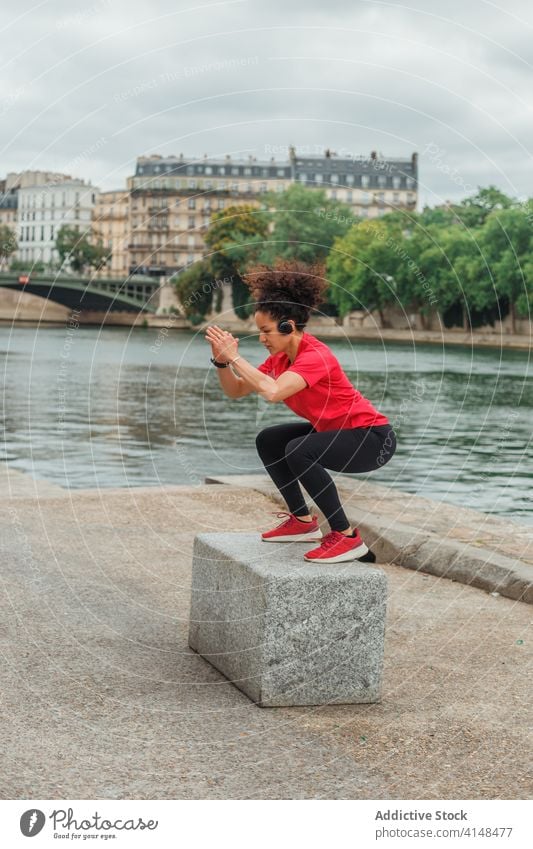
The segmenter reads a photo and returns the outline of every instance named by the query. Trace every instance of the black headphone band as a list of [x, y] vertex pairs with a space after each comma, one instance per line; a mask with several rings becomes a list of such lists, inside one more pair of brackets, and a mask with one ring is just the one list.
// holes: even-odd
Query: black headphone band
[[289, 321], [288, 317], [282, 317], [278, 322], [277, 326], [280, 333], [284, 334], [288, 334], [293, 332], [293, 328]]

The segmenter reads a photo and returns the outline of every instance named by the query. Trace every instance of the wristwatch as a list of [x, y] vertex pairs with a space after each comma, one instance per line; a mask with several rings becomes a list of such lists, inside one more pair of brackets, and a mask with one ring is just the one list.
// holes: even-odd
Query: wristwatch
[[215, 360], [217, 359], [211, 358], [210, 359], [211, 363], [217, 367], [218, 368], [224, 368], [228, 367], [229, 363], [220, 363]]

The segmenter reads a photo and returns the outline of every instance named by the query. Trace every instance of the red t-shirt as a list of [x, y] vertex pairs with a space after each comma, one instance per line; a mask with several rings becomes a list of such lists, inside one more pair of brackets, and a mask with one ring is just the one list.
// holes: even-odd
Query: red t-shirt
[[368, 427], [389, 424], [389, 420], [375, 409], [369, 400], [364, 397], [352, 384], [342, 369], [337, 359], [327, 345], [305, 331], [300, 342], [295, 360], [292, 364], [286, 354], [281, 352], [270, 356], [257, 369], [275, 379], [287, 371], [297, 373], [305, 379], [307, 386], [283, 401], [293, 412], [312, 423], [317, 432], [345, 429], [357, 427]]

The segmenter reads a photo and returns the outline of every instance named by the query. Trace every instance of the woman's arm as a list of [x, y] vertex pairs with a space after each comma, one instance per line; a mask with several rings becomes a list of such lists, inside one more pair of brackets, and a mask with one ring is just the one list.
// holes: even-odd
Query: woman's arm
[[295, 373], [290, 372], [286, 372], [276, 379], [264, 374], [252, 365], [239, 354], [237, 360], [232, 363], [233, 368], [240, 373], [249, 385], [253, 387], [258, 394], [266, 400], [273, 403], [282, 401], [305, 388], [307, 384], [303, 377]]
[[[226, 395], [233, 399], [239, 398], [249, 394], [254, 391], [253, 387], [249, 386], [246, 382], [232, 371], [231, 367], [216, 369], [221, 387]], [[216, 337], [212, 334], [206, 333], [206, 339], [210, 342], [213, 358], [218, 362], [226, 362], [227, 358], [224, 353], [220, 338]], [[238, 344], [238, 340], [234, 340]]]
[[221, 384], [227, 394], [237, 392], [228, 396], [233, 398], [241, 397], [255, 391], [266, 400], [274, 403], [281, 401], [300, 391], [307, 386], [305, 379], [296, 373], [286, 372], [276, 379], [269, 376], [260, 371], [238, 354], [238, 341], [230, 334], [215, 326], [206, 328], [206, 339], [211, 342], [213, 349], [218, 351], [222, 361], [233, 362], [232, 366], [242, 377], [228, 376], [224, 379], [221, 375], [227, 373], [229, 369], [219, 369]]
[[235, 399], [251, 394], [254, 390], [254, 388], [241, 378], [236, 375], [232, 370], [232, 367], [221, 369], [217, 369], [219, 380], [224, 393], [230, 398]]

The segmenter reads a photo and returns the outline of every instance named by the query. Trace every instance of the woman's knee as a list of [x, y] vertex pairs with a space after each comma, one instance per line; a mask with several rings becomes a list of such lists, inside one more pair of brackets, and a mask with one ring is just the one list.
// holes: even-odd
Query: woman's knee
[[257, 450], [259, 454], [267, 452], [270, 453], [273, 446], [275, 446], [279, 439], [274, 432], [276, 430], [276, 426], [270, 426], [257, 433], [255, 441]]
[[289, 465], [299, 465], [310, 460], [308, 440], [306, 445], [306, 436], [291, 439], [285, 446], [285, 457]]

